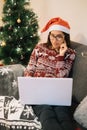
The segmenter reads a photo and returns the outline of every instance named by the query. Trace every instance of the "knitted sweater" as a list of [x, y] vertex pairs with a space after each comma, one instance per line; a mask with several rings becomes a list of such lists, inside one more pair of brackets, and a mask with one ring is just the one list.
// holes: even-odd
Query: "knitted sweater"
[[26, 68], [25, 73], [24, 71], [24, 76], [40, 77], [54, 77], [52, 78], [56, 77], [54, 78], [68, 77], [69, 75], [69, 73], [71, 69], [73, 62], [75, 58], [75, 51], [69, 48], [66, 53], [65, 56], [60, 56], [58, 52], [57, 53], [54, 49], [50, 49], [46, 47], [46, 44], [37, 44], [32, 53], [27, 67]]

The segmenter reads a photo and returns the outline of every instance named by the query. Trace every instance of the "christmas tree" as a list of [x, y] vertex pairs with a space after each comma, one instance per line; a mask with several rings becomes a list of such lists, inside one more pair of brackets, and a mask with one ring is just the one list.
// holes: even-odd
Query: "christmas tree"
[[39, 28], [38, 23], [38, 18], [36, 14], [34, 12], [30, 7], [30, 0], [5, 0], [5, 2], [3, 8], [3, 15], [2, 20], [4, 24], [4, 26], [2, 27], [0, 27], [0, 60], [3, 60], [4, 64], [20, 64], [27, 65], [30, 56], [33, 49], [38, 42], [39, 41], [38, 28]]

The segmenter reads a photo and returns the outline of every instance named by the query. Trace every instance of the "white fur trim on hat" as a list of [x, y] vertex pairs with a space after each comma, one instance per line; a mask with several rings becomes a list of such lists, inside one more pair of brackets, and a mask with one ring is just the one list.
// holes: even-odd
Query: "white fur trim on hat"
[[62, 31], [66, 33], [70, 34], [70, 29], [67, 28], [61, 25], [51, 25], [53, 26], [49, 27], [48, 32], [52, 31], [53, 30], [57, 30]]

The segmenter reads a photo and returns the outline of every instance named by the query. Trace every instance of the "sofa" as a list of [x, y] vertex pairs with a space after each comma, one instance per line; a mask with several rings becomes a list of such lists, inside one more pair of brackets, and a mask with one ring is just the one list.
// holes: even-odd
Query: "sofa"
[[[34, 112], [31, 106], [26, 105], [22, 105], [20, 102], [18, 88], [18, 80], [17, 80], [19, 76], [23, 76], [23, 71], [24, 73], [25, 66], [24, 66], [20, 64], [14, 64], [12, 65], [8, 65], [0, 66], [0, 130], [5, 130], [20, 129], [24, 130], [28, 129], [33, 130], [31, 129], [37, 130], [41, 130], [42, 128], [41, 124]], [[87, 127], [77, 120], [76, 121], [76, 116], [74, 116], [78, 109], [76, 108], [80, 108], [80, 105], [82, 101], [83, 101], [87, 94], [87, 46], [83, 44], [72, 41], [71, 42], [71, 48], [75, 50], [76, 52], [76, 58], [69, 76], [73, 78], [73, 84], [72, 97], [72, 101], [71, 112], [74, 119], [75, 130], [87, 130]], [[78, 114], [77, 115], [78, 117]]]

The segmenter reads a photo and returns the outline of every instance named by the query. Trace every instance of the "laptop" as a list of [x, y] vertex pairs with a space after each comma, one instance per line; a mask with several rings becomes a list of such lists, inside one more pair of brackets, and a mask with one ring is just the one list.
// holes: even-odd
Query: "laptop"
[[18, 81], [19, 95], [20, 100], [22, 104], [35, 105], [54, 105], [69, 106], [71, 105], [72, 97], [72, 89], [73, 79], [71, 78], [47, 78], [43, 77], [45, 78], [37, 77], [18, 77]]

